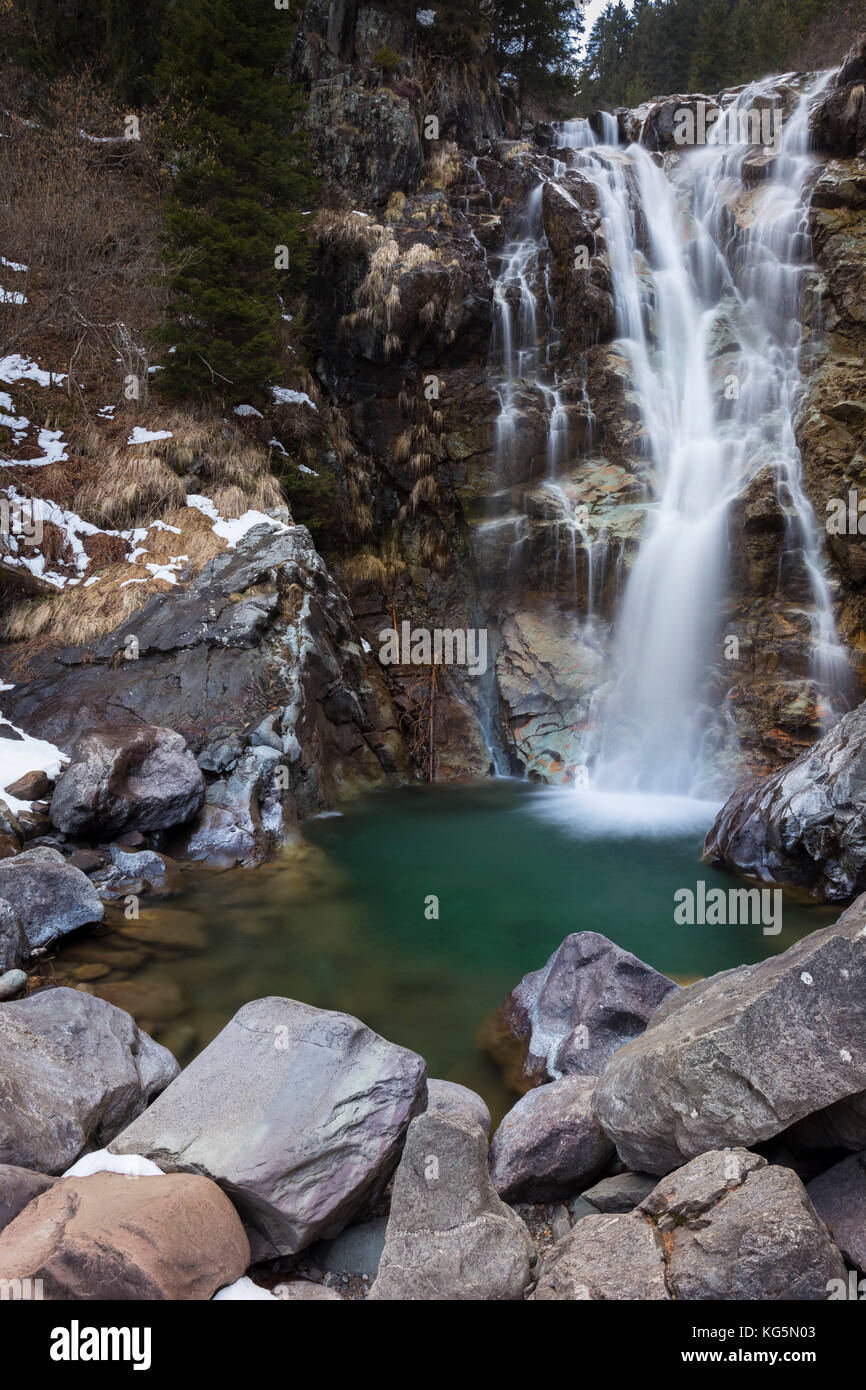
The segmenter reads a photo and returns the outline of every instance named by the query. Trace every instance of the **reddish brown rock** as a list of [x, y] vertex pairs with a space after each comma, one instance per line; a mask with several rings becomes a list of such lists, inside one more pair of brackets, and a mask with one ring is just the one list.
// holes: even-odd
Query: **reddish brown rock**
[[249, 1245], [241, 1223], [230, 1201], [210, 1179], [187, 1174], [141, 1177], [102, 1172], [89, 1177], [63, 1179], [31, 1202], [0, 1235], [0, 1279], [40, 1279], [45, 1300], [207, 1300], [221, 1287], [241, 1277], [250, 1261]]

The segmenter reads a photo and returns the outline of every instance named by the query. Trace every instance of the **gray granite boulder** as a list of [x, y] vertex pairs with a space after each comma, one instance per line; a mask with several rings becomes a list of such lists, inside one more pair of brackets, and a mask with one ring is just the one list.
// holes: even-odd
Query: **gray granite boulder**
[[768, 1166], [764, 1158], [741, 1149], [704, 1153], [663, 1180], [632, 1213], [584, 1217], [546, 1258], [534, 1297], [541, 1300], [643, 1300], [824, 1301], [833, 1281], [845, 1277], [845, 1263], [796, 1174], [786, 1168]]
[[0, 1006], [0, 1163], [30, 1168], [49, 1174], [62, 1173], [84, 1154], [105, 1146], [160, 1093], [178, 1073], [178, 1064], [169, 1051], [152, 1040], [127, 1013], [104, 1000], [73, 989], [58, 987]]
[[72, 759], [57, 781], [50, 805], [51, 822], [65, 833], [110, 836], [128, 827], [144, 831], [169, 828], [190, 820], [202, 808], [205, 792], [204, 777], [183, 736], [171, 729], [146, 725], [130, 725], [91, 730], [77, 741]]
[[813, 933], [779, 955], [697, 982], [665, 1002], [645, 1032], [616, 1052], [600, 1077], [593, 1102], [596, 1115], [629, 1169], [663, 1175], [698, 1154], [728, 1145], [755, 1145], [779, 1133], [803, 1118], [866, 1089], [866, 897], [860, 899], [833, 925]]
[[486, 1036], [487, 1049], [505, 1067], [509, 1082], [519, 1090], [571, 1074], [598, 1075], [609, 1057], [624, 1044], [641, 1033], [657, 1007], [678, 988], [673, 982], [596, 932], [586, 931], [568, 935], [543, 968], [525, 976], [504, 1002]]
[[484, 1101], [478, 1094], [466, 1087], [457, 1083], [431, 1078], [428, 1082], [428, 1111], [438, 1111], [446, 1115], [456, 1115], [475, 1119], [484, 1131], [485, 1135], [489, 1135], [491, 1120], [490, 1112]]
[[26, 853], [0, 861], [0, 897], [11, 903], [27, 938], [29, 951], [44, 946], [81, 926], [100, 922], [104, 914], [104, 907], [88, 877], [80, 870], [66, 863], [61, 863]]
[[577, 1195], [585, 1184], [601, 1173], [615, 1156], [614, 1148], [592, 1112], [595, 1077], [570, 1076], [528, 1091], [506, 1115], [493, 1137], [490, 1152], [491, 1175], [497, 1191], [504, 1200], [511, 1202], [544, 1202]]
[[861, 1270], [866, 1271], [866, 1151], [852, 1156], [835, 1165], [809, 1183], [806, 1190], [818, 1214], [827, 1226], [847, 1261]]
[[525, 1223], [498, 1197], [488, 1174], [487, 1139], [475, 1120], [432, 1111], [412, 1122], [395, 1180], [385, 1242], [376, 1279], [369, 1296], [374, 1301], [409, 1300], [520, 1300], [528, 1286], [535, 1247]]
[[378, 1196], [396, 1166], [409, 1122], [426, 1105], [426, 1067], [420, 1056], [385, 1040], [350, 1015], [317, 1009], [290, 999], [271, 997], [247, 1003], [206, 1049], [196, 1057], [154, 1105], [112, 1142], [112, 1152], [144, 1154], [165, 1171], [194, 1171], [210, 1177], [228, 1192], [246, 1224], [255, 1261], [295, 1252], [318, 1239], [335, 1237], [362, 1206]]

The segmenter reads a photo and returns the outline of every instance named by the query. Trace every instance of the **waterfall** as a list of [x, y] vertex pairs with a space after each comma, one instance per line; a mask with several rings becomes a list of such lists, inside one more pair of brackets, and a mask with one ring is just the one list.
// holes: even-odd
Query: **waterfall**
[[[613, 637], [613, 681], [597, 702], [598, 725], [593, 755], [593, 785], [600, 789], [698, 796], [718, 794], [720, 755], [733, 736], [718, 708], [718, 693], [731, 505], [763, 466], [772, 468], [778, 497], [792, 518], [791, 546], [799, 551], [811, 588], [813, 676], [830, 699], [846, 665], [836, 635], [815, 517], [801, 485], [799, 456], [792, 423], [799, 386], [800, 296], [808, 246], [804, 186], [808, 169], [808, 105], [826, 77], [801, 95], [784, 131], [776, 159], [740, 139], [739, 112], [775, 102], [773, 80], [752, 85], [737, 96], [705, 145], [673, 159], [670, 180], [644, 146], [632, 145], [625, 151], [601, 144], [585, 122], [568, 122], [561, 133], [575, 167], [591, 180], [597, 191], [611, 263], [619, 343], [627, 355], [641, 408], [645, 451], [655, 485], [645, 533], [627, 580]], [[735, 349], [720, 383], [712, 349], [720, 333], [730, 334]], [[757, 154], [767, 162], [754, 186], [744, 184], [744, 162]]]

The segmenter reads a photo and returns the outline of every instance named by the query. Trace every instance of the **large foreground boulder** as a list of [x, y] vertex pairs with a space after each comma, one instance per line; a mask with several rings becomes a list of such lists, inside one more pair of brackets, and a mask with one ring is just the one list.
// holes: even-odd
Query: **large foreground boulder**
[[86, 1152], [105, 1146], [174, 1079], [179, 1066], [169, 1051], [152, 1040], [127, 1013], [104, 1000], [72, 989], [56, 988], [0, 1006], [0, 1162], [34, 1169], [49, 1174], [62, 1173]]
[[295, 1252], [318, 1239], [337, 1235], [361, 1206], [378, 1195], [396, 1166], [409, 1122], [426, 1105], [426, 1066], [417, 1054], [384, 1040], [354, 1017], [271, 996], [247, 1004], [155, 1103], [111, 1144], [112, 1153], [141, 1153], [164, 1170], [201, 1172], [219, 1183], [230, 1195], [248, 1227], [254, 1261]]
[[642, 1032], [650, 1016], [668, 995], [677, 990], [676, 984], [596, 932], [587, 931], [570, 934], [541, 969], [525, 976], [504, 1002], [484, 1038], [489, 1052], [504, 1066], [509, 1083], [518, 1090], [573, 1074], [597, 1076], [609, 1057], [625, 1043]]
[[702, 1152], [730, 1145], [752, 1146], [777, 1134], [800, 1119], [866, 1089], [866, 899], [864, 895], [833, 925], [812, 934], [777, 956], [700, 981], [665, 1002], [645, 1032], [614, 1055], [599, 1080], [594, 1097], [595, 1113], [629, 1169], [664, 1174]]
[[28, 1205], [0, 1236], [0, 1280], [34, 1279], [42, 1282], [42, 1297], [51, 1300], [204, 1300], [242, 1275], [249, 1264], [249, 1245], [240, 1219], [225, 1194], [206, 1178], [184, 1174], [131, 1178], [104, 1171], [89, 1177], [63, 1179]]
[[594, 1077], [570, 1076], [532, 1090], [523, 1096], [504, 1118], [492, 1140], [490, 1154], [491, 1175], [497, 1191], [507, 1202], [546, 1202], [577, 1195], [587, 1183], [597, 1176], [614, 1157], [614, 1148], [592, 1112], [592, 1098], [596, 1082]]
[[369, 1296], [372, 1300], [514, 1300], [521, 1299], [529, 1281], [534, 1245], [525, 1224], [498, 1196], [488, 1174], [487, 1140], [476, 1120], [431, 1111], [412, 1122], [395, 1180], [385, 1243], [377, 1275]]
[[741, 1149], [703, 1154], [661, 1182], [633, 1213], [583, 1218], [554, 1249], [545, 1262], [534, 1298], [541, 1300], [619, 1300], [623, 1299], [682, 1300], [825, 1300], [832, 1280], [845, 1277], [844, 1260], [814, 1209], [799, 1178], [787, 1168], [769, 1167], [765, 1159]]
[[187, 821], [201, 809], [205, 795], [204, 777], [183, 736], [170, 729], [145, 725], [133, 725], [124, 727], [100, 729], [88, 733], [78, 740], [70, 763], [59, 778], [49, 807], [52, 823], [67, 834], [111, 836], [128, 827], [144, 831], [169, 828]]
[[[27, 954], [82, 926], [100, 922], [104, 915], [104, 907], [87, 875], [70, 864], [37, 857], [37, 851], [29, 851], [14, 857], [0, 860], [0, 896], [14, 906], [14, 910], [27, 941]], [[20, 941], [6, 916], [7, 940], [11, 940], [13, 955], [17, 947], [20, 954]]]
[[737, 790], [723, 807], [705, 841], [704, 859], [765, 882], [802, 885], [821, 901], [842, 902], [866, 888], [866, 703], [844, 716], [828, 734], [798, 758], [750, 788]]

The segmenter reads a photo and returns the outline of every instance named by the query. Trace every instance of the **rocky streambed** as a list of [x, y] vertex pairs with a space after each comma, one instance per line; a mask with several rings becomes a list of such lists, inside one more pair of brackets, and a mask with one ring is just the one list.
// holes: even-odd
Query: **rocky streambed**
[[47, 1299], [369, 1298], [375, 1301], [459, 1299], [532, 1300], [820, 1300], [843, 1297], [866, 1267], [866, 896], [833, 923], [768, 961], [727, 971], [683, 989], [596, 933], [569, 936], [541, 970], [521, 981], [500, 1010], [499, 1032], [524, 1059], [525, 1092], [492, 1134], [485, 1102], [466, 1087], [429, 1078], [425, 1060], [350, 1016], [274, 995], [248, 1002], [185, 1069], [115, 1005], [76, 990], [53, 988], [0, 1008], [0, 1279], [38, 1280]]

